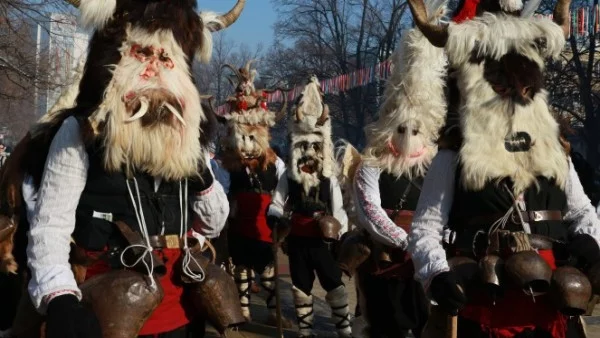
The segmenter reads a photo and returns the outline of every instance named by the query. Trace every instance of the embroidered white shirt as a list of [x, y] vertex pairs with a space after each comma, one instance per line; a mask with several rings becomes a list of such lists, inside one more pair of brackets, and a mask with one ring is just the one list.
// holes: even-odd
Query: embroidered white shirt
[[381, 201], [379, 185], [379, 180], [381, 173], [381, 169], [376, 167], [367, 166], [361, 163], [355, 175], [354, 182], [354, 195], [358, 219], [359, 219], [359, 226], [367, 230], [372, 237], [377, 241], [385, 245], [398, 248], [405, 249], [407, 245], [407, 233], [393, 222], [381, 206]]

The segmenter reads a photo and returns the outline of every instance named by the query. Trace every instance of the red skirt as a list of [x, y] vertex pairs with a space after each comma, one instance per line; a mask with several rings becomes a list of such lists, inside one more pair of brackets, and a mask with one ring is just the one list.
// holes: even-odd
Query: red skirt
[[[174, 274], [174, 265], [180, 258], [182, 251], [179, 249], [165, 249], [155, 252], [164, 259], [167, 272], [159, 281], [164, 291], [164, 297], [162, 301], [145, 323], [138, 335], [153, 335], [172, 331], [185, 325], [190, 321], [187, 317], [182, 304], [183, 287], [173, 284]], [[86, 272], [86, 280], [94, 276], [110, 271], [111, 269], [107, 263], [103, 261], [98, 261], [97, 263], [89, 267]], [[91, 256], [97, 256], [97, 253], [87, 252]]]
[[[464, 318], [479, 323], [483, 332], [488, 332], [492, 338], [511, 338], [527, 329], [533, 329], [537, 327], [548, 332], [555, 338], [565, 338], [567, 327], [567, 318], [558, 311], [551, 301], [549, 295], [538, 296], [534, 299], [519, 289], [509, 289], [504, 292], [503, 297], [496, 300], [495, 305], [489, 295], [482, 293], [474, 295], [468, 305], [458, 314]], [[551, 250], [539, 250], [539, 254], [546, 260], [553, 270], [556, 269], [554, 257]]]

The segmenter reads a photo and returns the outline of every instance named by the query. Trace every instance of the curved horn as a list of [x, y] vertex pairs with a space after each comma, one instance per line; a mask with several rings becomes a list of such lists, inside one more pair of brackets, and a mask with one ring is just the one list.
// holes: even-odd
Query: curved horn
[[239, 17], [245, 5], [246, 0], [238, 0], [235, 6], [227, 13], [218, 17], [218, 19], [222, 24], [217, 27], [213, 27], [212, 31], [215, 32], [226, 28], [233, 24]]
[[553, 14], [553, 19], [555, 23], [562, 27], [565, 37], [568, 37], [570, 29], [570, 20], [569, 11], [571, 0], [558, 0], [555, 7]]
[[250, 66], [255, 62], [259, 60], [256, 59], [253, 59], [249, 60], [246, 64], [244, 68], [245, 68], [249, 75], [250, 73]]
[[80, 4], [80, 0], [64, 0], [67, 2], [77, 8], [79, 8]]
[[416, 25], [427, 39], [435, 46], [441, 48], [445, 47], [445, 45], [448, 39], [448, 25], [436, 25], [428, 22], [427, 10], [423, 0], [407, 0]]
[[242, 79], [242, 77], [238, 69], [233, 66], [230, 64], [223, 64], [221, 67], [221, 69], [225, 68], [229, 68], [235, 74], [238, 79], [238, 81], [241, 81]]

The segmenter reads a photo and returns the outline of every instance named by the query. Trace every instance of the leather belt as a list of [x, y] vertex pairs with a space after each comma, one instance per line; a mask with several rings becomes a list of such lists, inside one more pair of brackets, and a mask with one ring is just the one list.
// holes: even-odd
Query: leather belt
[[[563, 219], [561, 210], [539, 210], [537, 211], [523, 211], [519, 212], [524, 222], [531, 223], [545, 221], [562, 221]], [[465, 219], [464, 225], [471, 227], [472, 226], [490, 225], [505, 216], [501, 213], [495, 213], [497, 214], [492, 214], [476, 216]], [[509, 221], [513, 224], [520, 224], [521, 221], [517, 212], [510, 213]]]
[[[155, 249], [161, 249], [165, 248], [170, 249], [179, 249], [184, 247], [184, 243], [183, 238], [181, 238], [177, 235], [173, 234], [171, 235], [162, 235], [150, 236], [149, 240], [151, 246]], [[199, 244], [198, 240], [192, 237], [188, 237], [188, 247], [192, 248], [198, 244]]]

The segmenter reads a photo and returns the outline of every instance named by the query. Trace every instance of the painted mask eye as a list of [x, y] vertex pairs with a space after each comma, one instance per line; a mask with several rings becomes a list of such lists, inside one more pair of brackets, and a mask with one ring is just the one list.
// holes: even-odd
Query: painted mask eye
[[256, 140], [255, 139], [254, 135], [249, 135], [249, 139], [252, 141]]
[[312, 146], [313, 148], [316, 152], [320, 152], [322, 148], [322, 143], [318, 142], [314, 142]]
[[412, 131], [412, 135], [415, 136], [419, 134], [419, 129], [413, 129]]
[[404, 134], [406, 131], [406, 127], [401, 125], [402, 126], [398, 126], [397, 130], [399, 134]]

